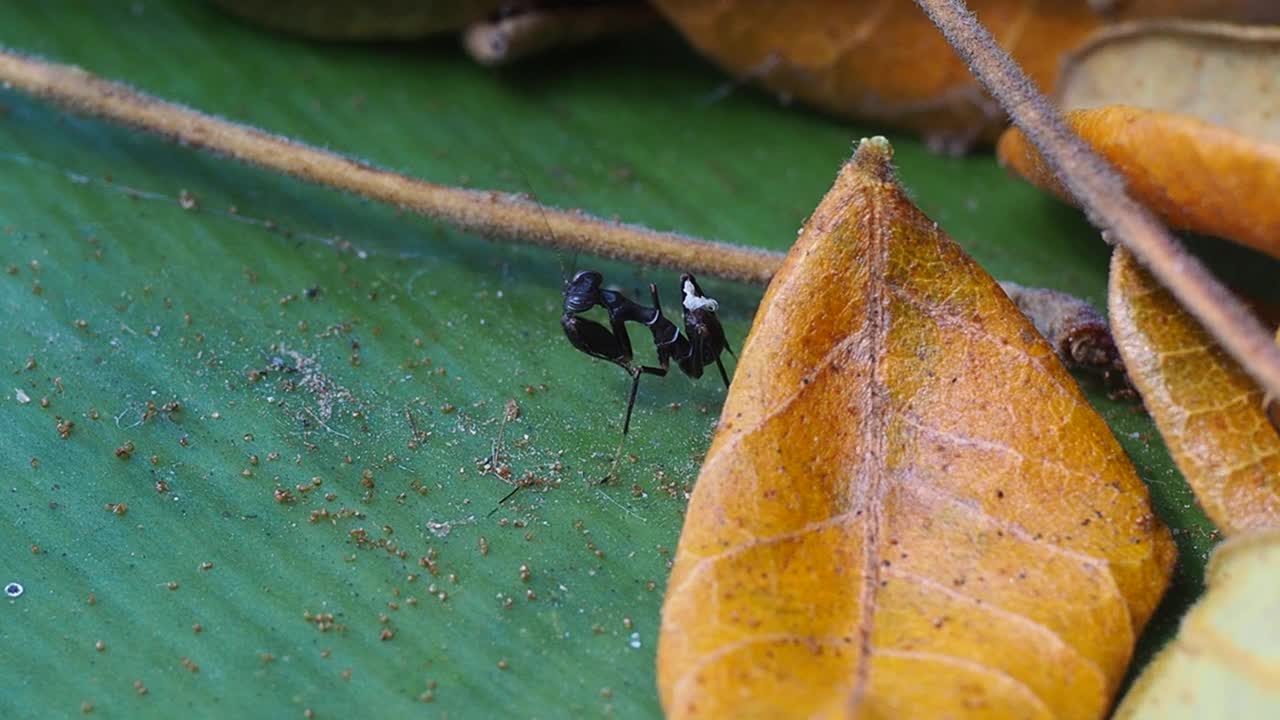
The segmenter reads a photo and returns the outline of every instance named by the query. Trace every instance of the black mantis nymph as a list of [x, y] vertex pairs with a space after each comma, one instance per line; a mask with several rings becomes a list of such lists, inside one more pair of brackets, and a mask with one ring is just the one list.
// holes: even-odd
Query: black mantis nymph
[[[630, 299], [620, 292], [604, 287], [602, 274], [592, 269], [577, 272], [565, 288], [561, 326], [572, 345], [583, 353], [618, 365], [632, 377], [621, 437], [610, 471], [600, 482], [614, 476], [628, 432], [642, 375], [666, 376], [673, 360], [679, 369], [692, 379], [700, 379], [705, 368], [715, 364], [727, 389], [730, 381], [721, 358], [722, 351], [733, 355], [717, 315], [718, 303], [705, 295], [694, 276], [685, 272], [680, 278], [684, 332], [663, 315], [656, 284], [649, 284], [652, 306], [645, 306]], [[657, 354], [658, 366], [636, 364], [626, 326], [628, 322], [639, 323], [650, 330]], [[598, 306], [608, 313], [609, 327], [580, 315]]]

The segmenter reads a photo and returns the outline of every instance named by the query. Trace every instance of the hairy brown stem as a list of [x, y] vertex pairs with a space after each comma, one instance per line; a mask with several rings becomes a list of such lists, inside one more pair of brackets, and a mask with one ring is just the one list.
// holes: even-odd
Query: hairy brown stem
[[1033, 143], [1057, 176], [1085, 210], [1092, 223], [1131, 251], [1265, 389], [1280, 396], [1280, 349], [1252, 314], [1175, 238], [1151, 212], [1128, 196], [1124, 179], [1084, 141], [1068, 129], [1052, 105], [967, 8], [963, 0], [915, 0], [961, 56], [975, 76], [1009, 114], [1013, 121]]
[[596, 218], [580, 212], [545, 207], [518, 194], [448, 187], [380, 169], [362, 161], [313, 147], [147, 95], [125, 85], [97, 77], [77, 67], [48, 62], [0, 47], [0, 83], [81, 112], [165, 136], [186, 145], [213, 151], [241, 161], [406, 209], [466, 231], [493, 238], [585, 252], [594, 255], [765, 284], [782, 262], [780, 253], [709, 241]]

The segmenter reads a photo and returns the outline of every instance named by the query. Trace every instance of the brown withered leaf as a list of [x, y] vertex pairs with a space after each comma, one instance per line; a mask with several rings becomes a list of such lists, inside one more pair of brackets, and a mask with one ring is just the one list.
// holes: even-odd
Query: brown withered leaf
[[1248, 530], [1280, 527], [1280, 435], [1268, 417], [1262, 389], [1212, 339], [1191, 316], [1122, 249], [1117, 249], [1112, 260], [1109, 293], [1110, 316], [1114, 337], [1132, 382], [1138, 388], [1174, 459], [1210, 519], [1228, 536]]
[[863, 142], [811, 218], [767, 291], [743, 351], [721, 420], [691, 499], [668, 589], [657, 652], [662, 704], [671, 717], [1099, 717], [1105, 712], [1130, 657], [1134, 640], [1165, 589], [1175, 554], [1168, 532], [1152, 513], [1145, 488], [1115, 440], [1045, 342], [988, 275], [909, 202], [892, 172], [889, 143], [880, 138]]
[[[1280, 205], [1273, 200], [1280, 191], [1280, 39], [1280, 28], [1248, 28], [1208, 23], [1162, 21], [1121, 25], [1101, 33], [1067, 61], [1057, 95], [1072, 127], [1125, 175], [1135, 196], [1175, 227], [1227, 238], [1280, 258]], [[1068, 200], [1068, 195], [1021, 132], [1012, 128], [1001, 138], [998, 149], [1000, 160], [1020, 175]]]

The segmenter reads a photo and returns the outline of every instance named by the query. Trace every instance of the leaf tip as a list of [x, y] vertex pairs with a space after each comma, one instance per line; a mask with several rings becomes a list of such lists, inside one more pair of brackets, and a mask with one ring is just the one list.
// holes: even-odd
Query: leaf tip
[[856, 169], [884, 181], [892, 181], [897, 179], [892, 165], [893, 149], [889, 141], [883, 136], [874, 136], [870, 138], [864, 138], [859, 141], [858, 146], [850, 162]]

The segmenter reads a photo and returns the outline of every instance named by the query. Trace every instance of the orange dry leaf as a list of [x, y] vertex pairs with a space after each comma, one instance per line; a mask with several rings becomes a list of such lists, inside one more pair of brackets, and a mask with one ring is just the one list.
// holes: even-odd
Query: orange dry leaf
[[[1175, 227], [1233, 240], [1280, 258], [1280, 160], [1280, 145], [1264, 144], [1224, 128], [1186, 116], [1122, 106], [1068, 112], [1067, 119], [1071, 127], [1115, 166], [1128, 180], [1133, 195]], [[1050, 190], [1065, 200], [1070, 197], [1020, 130], [1012, 128], [998, 142], [999, 161], [1038, 186]]]
[[[747, 0], [721, 1], [657, 0], [655, 4], [681, 30], [686, 39], [737, 77], [756, 80], [773, 90], [843, 116], [887, 122], [927, 133], [940, 142], [967, 144], [980, 136], [992, 141], [1004, 122], [1000, 107], [986, 96], [952, 48], [911, 0], [852, 2], [848, 0]], [[1082, 42], [1102, 21], [1083, 1], [1030, 3], [1025, 0], [973, 0], [968, 4], [1040, 87], [1049, 88], [1057, 72], [1059, 57]]]
[[1118, 248], [1113, 256], [1109, 292], [1110, 317], [1114, 335], [1130, 378], [1141, 394], [1175, 460], [1210, 519], [1226, 534], [1265, 528], [1280, 528], [1280, 436], [1268, 417], [1262, 389], [1227, 355], [1186, 311], [1139, 266], [1130, 254]]
[[[1273, 201], [1280, 191], [1280, 96], [1280, 28], [1250, 28], [1209, 23], [1164, 21], [1118, 25], [1099, 34], [1066, 61], [1057, 92], [1058, 105], [1067, 110], [1069, 124], [1127, 177], [1133, 194], [1175, 227], [1227, 238], [1280, 258], [1280, 205]], [[999, 159], [1035, 184], [1069, 200], [1068, 195], [1021, 132], [1013, 128], [999, 141]]]
[[[977, 139], [994, 140], [1004, 125], [1004, 112], [981, 89], [957, 55], [912, 0], [655, 0], [655, 4], [692, 44], [737, 78], [760, 83], [787, 98], [792, 96], [837, 115], [892, 124], [922, 132], [939, 148], [962, 149]], [[1040, 88], [1051, 92], [1064, 54], [1078, 47], [1090, 34], [1111, 19], [1171, 15], [1245, 21], [1280, 20], [1280, 3], [1268, 0], [970, 0], [967, 4]]]
[[1145, 488], [1111, 434], [1042, 338], [989, 277], [908, 200], [890, 168], [891, 148], [880, 138], [863, 142], [805, 228], [763, 299], [689, 507], [663, 611], [657, 666], [662, 703], [672, 717], [1100, 717], [1108, 708], [1139, 632], [1165, 589], [1175, 554], [1169, 533], [1152, 514]]

